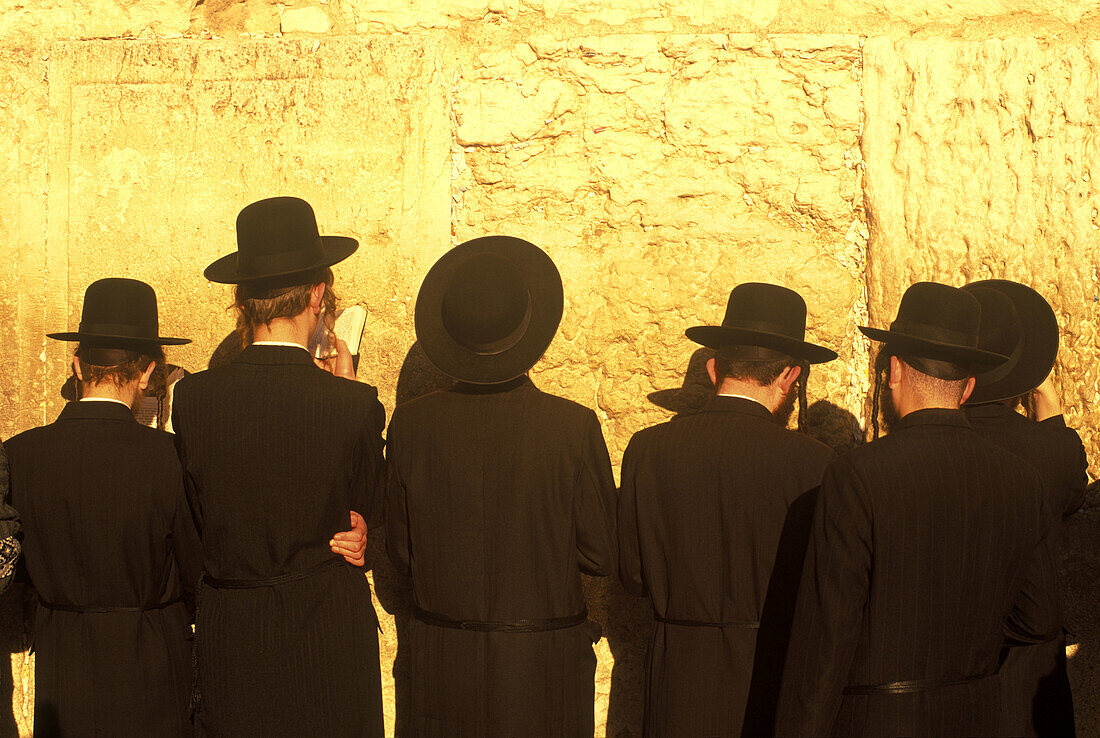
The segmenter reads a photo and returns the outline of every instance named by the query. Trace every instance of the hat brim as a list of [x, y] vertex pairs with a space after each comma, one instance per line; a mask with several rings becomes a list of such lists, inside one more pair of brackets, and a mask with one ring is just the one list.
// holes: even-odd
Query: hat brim
[[121, 344], [136, 345], [152, 343], [162, 345], [180, 345], [191, 343], [193, 339], [166, 337], [160, 337], [140, 338], [132, 336], [106, 335], [77, 332], [58, 332], [46, 334], [48, 338], [57, 340], [73, 342], [86, 341], [102, 341], [117, 342]]
[[968, 371], [976, 372], [989, 370], [1004, 363], [1009, 357], [969, 346], [934, 341], [902, 333], [868, 327], [860, 326], [860, 331], [871, 340], [887, 344], [901, 354], [908, 354], [914, 357], [948, 362]]
[[1059, 326], [1053, 309], [1043, 296], [1029, 286], [1006, 280], [983, 280], [962, 287], [983, 287], [998, 290], [1012, 302], [1019, 320], [1023, 339], [1022, 350], [1012, 356], [1006, 364], [988, 372], [976, 376], [976, 386], [966, 404], [974, 405], [1018, 397], [1040, 385], [1051, 372], [1059, 350]]
[[[509, 381], [526, 373], [542, 356], [552, 341], [562, 318], [564, 301], [561, 277], [554, 263], [541, 249], [521, 239], [502, 236], [490, 236], [471, 240], [453, 248], [441, 257], [428, 272], [419, 291], [415, 307], [414, 324], [417, 340], [430, 362], [444, 374], [463, 382], [487, 385]], [[527, 327], [522, 336], [509, 348], [494, 354], [479, 354], [456, 341], [446, 329], [443, 320], [443, 300], [455, 270], [472, 258], [482, 254], [491, 254], [508, 259], [516, 267], [528, 290], [531, 311]]]
[[277, 269], [260, 274], [242, 274], [238, 268], [238, 252], [234, 252], [218, 259], [204, 270], [204, 275], [209, 281], [226, 284], [237, 284], [283, 278], [298, 274], [303, 274], [319, 269], [332, 266], [347, 258], [357, 250], [359, 244], [356, 239], [342, 236], [321, 236], [322, 258], [315, 264], [282, 270]]
[[695, 326], [686, 330], [684, 335], [692, 341], [719, 351], [724, 347], [740, 345], [747, 346], [759, 346], [777, 351], [812, 364], [824, 363], [836, 359], [838, 355], [830, 349], [811, 343], [794, 339], [788, 336], [762, 331], [757, 331], [719, 326]]

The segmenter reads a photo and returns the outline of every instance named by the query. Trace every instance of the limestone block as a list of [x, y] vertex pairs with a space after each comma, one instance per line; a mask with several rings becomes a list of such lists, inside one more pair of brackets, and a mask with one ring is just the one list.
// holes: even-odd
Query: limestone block
[[1096, 111], [1100, 108], [1100, 42], [1068, 45], [1021, 38], [968, 42], [939, 39], [902, 40], [872, 39], [865, 46], [864, 95], [866, 110], [863, 155], [867, 167], [866, 200], [873, 229], [868, 250], [869, 309], [875, 326], [889, 322], [905, 287], [913, 281], [934, 280], [957, 284], [988, 278], [1006, 278], [1030, 284], [1053, 304], [1063, 331], [1057, 370], [1069, 423], [1080, 430], [1089, 452], [1095, 477], [1100, 459], [1100, 309], [1100, 187], [1092, 178], [1100, 174], [1100, 143], [1095, 134]]
[[48, 95], [44, 54], [2, 47], [0, 54], [0, 129], [0, 192], [0, 243], [4, 244], [6, 256], [0, 263], [0, 394], [4, 409], [0, 422], [0, 439], [4, 439], [25, 428], [41, 423], [46, 416], [45, 400], [41, 392], [45, 368], [42, 354], [47, 341], [45, 324], [46, 302], [42, 287], [47, 271], [46, 239], [47, 137], [49, 126]]
[[[61, 307], [49, 328], [60, 331], [76, 326], [85, 285], [105, 275], [141, 278], [158, 289], [162, 333], [193, 338], [192, 345], [168, 349], [169, 359], [193, 371], [203, 369], [212, 351], [233, 326], [230, 289], [205, 281], [202, 269], [217, 257], [235, 250], [234, 220], [240, 208], [258, 198], [286, 193], [304, 197], [314, 206], [322, 232], [358, 237], [360, 250], [335, 268], [337, 292], [350, 304], [363, 304], [370, 316], [360, 354], [360, 377], [377, 385], [391, 412], [400, 368], [412, 340], [412, 304], [420, 278], [449, 243], [449, 130], [437, 49], [423, 39], [396, 38], [307, 41], [264, 41], [230, 45], [184, 42], [79, 42], [56, 48], [50, 63], [51, 141], [48, 248], [61, 254], [45, 283], [48, 304]], [[50, 400], [50, 419], [59, 409], [58, 389], [67, 374], [68, 346], [49, 346], [44, 382], [36, 389]], [[387, 662], [387, 719], [393, 725], [392, 673]], [[393, 622], [379, 606], [385, 631], [393, 633]], [[393, 661], [393, 647], [382, 658]]]
[[24, 0], [0, 0], [0, 37], [10, 44], [33, 47], [59, 39], [89, 37], [179, 36], [189, 28], [192, 3], [187, 0], [50, 0], [43, 2]]
[[329, 31], [332, 26], [332, 20], [322, 7], [315, 6], [306, 6], [284, 10], [281, 17], [281, 33], [300, 33], [323, 34]]

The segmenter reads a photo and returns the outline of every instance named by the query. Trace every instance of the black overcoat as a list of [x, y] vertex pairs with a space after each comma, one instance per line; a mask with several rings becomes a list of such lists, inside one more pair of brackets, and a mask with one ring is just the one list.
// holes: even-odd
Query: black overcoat
[[368, 582], [361, 570], [334, 559], [328, 543], [334, 534], [349, 527], [349, 509], [359, 512], [371, 526], [380, 524], [383, 466], [381, 432], [385, 416], [374, 387], [334, 376], [317, 367], [304, 348], [254, 345], [245, 349], [231, 364], [183, 378], [175, 387], [173, 424], [185, 477], [200, 524], [205, 574], [195, 623], [202, 706], [198, 717], [203, 730], [212, 735], [324, 736], [362, 736], [383, 734], [377, 624]]
[[53, 424], [21, 433], [7, 443], [11, 475], [12, 500], [21, 517], [24, 530], [23, 548], [28, 574], [40, 598], [35, 621], [35, 736], [191, 735], [189, 704], [191, 684], [190, 609], [183, 599], [197, 584], [201, 562], [198, 538], [184, 492], [181, 470], [170, 434], [138, 424], [127, 406], [111, 401], [70, 402]]
[[[1005, 632], [1027, 641], [1047, 640], [1061, 627], [1057, 611], [1051, 609], [1054, 565], [1044, 538], [1050, 531], [1039, 475], [1016, 456], [985, 440], [970, 428], [961, 410], [929, 409], [912, 412], [894, 424], [889, 435], [841, 457], [826, 470], [818, 500], [800, 589], [780, 698], [777, 734], [785, 736], [954, 736], [996, 735], [1001, 689], [995, 674]], [[891, 685], [900, 693], [882, 694], [885, 685]]]
[[[1074, 430], [1067, 428], [1061, 414], [1037, 424], [999, 402], [965, 408], [965, 413], [975, 430], [991, 441], [1024, 459], [1038, 471], [1044, 483], [1047, 505], [1056, 519], [1055, 530], [1060, 533], [1060, 520], [1076, 512], [1082, 505], [1088, 481], [1086, 453], [1080, 438]], [[1021, 736], [1073, 736], [1075, 732], [1072, 697], [1066, 667], [1064, 632], [1044, 643], [1009, 648], [1004, 655], [1000, 675], [1004, 695], [1002, 735]], [[1049, 539], [1056, 562], [1060, 553], [1060, 535], [1051, 535]]]
[[[654, 624], [647, 656], [644, 732], [648, 736], [740, 736], [751, 684], [758, 632], [780, 542], [792, 506], [801, 498], [811, 498], [833, 453], [826, 445], [781, 426], [766, 407], [749, 399], [718, 396], [710, 399], [699, 413], [642, 430], [633, 436], [624, 456], [618, 515], [621, 581], [629, 592], [648, 595], [658, 620]], [[761, 657], [777, 673], [782, 664], [782, 652]], [[777, 582], [774, 588], [798, 582]], [[720, 627], [700, 623], [727, 623]]]
[[[396, 408], [386, 439], [389, 475], [385, 515], [388, 552], [398, 569], [411, 576], [416, 607], [454, 620], [505, 623], [568, 617], [585, 611], [580, 573], [612, 575], [615, 561], [615, 490], [608, 454], [596, 414], [578, 404], [539, 391], [525, 376], [511, 383], [487, 388], [461, 386], [423, 396]], [[592, 622], [541, 632], [465, 631], [412, 619], [405, 644], [411, 655], [410, 725], [399, 726], [399, 732], [422, 737], [593, 736], [594, 645], [600, 629]]]
[[21, 531], [18, 514], [10, 502], [10, 480], [7, 459], [3, 444], [0, 442], [0, 593], [6, 591], [14, 576], [21, 549], [20, 535]]

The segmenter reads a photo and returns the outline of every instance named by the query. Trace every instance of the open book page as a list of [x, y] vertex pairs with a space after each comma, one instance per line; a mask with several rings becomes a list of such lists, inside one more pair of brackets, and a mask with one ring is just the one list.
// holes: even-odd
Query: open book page
[[[356, 305], [337, 311], [333, 330], [338, 338], [346, 343], [350, 352], [353, 356], [358, 354], [367, 315], [366, 311], [363, 307]], [[322, 322], [318, 327], [318, 331], [311, 342], [312, 352], [317, 359], [325, 359], [336, 355], [336, 346], [330, 344], [328, 334]]]
[[[133, 412], [138, 422], [149, 427], [157, 427], [157, 420], [158, 402], [156, 397], [144, 396], [135, 406]], [[173, 367], [166, 380], [167, 389], [163, 404], [164, 413], [169, 416], [165, 429], [171, 432], [170, 412], [175, 383], [186, 375], [186, 371], [180, 367]]]

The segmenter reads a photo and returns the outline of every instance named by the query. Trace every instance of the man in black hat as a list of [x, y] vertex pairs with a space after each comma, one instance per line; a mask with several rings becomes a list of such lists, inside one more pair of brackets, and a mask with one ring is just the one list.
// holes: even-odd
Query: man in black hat
[[879, 380], [886, 380], [889, 435], [849, 452], [826, 469], [814, 517], [783, 679], [776, 730], [777, 735], [992, 735], [999, 729], [1000, 685], [994, 676], [1005, 634], [1026, 642], [1049, 639], [1060, 627], [1057, 612], [1050, 609], [1053, 565], [1045, 540], [1050, 528], [1038, 475], [1030, 466], [975, 433], [959, 408], [973, 390], [975, 374], [1005, 362], [1005, 356], [977, 348], [980, 304], [968, 293], [942, 284], [918, 283], [907, 289], [890, 330], [860, 328], [871, 339], [882, 342]]
[[35, 736], [124, 735], [191, 736], [189, 705], [191, 690], [190, 618], [201, 562], [199, 542], [185, 494], [181, 470], [170, 434], [138, 424], [132, 412], [157, 363], [164, 361], [162, 346], [188, 343], [187, 339], [159, 337], [156, 295], [150, 286], [137, 280], [112, 278], [95, 281], [86, 291], [79, 331], [49, 334], [51, 338], [79, 342], [72, 364], [81, 399], [67, 404], [54, 424], [20, 433], [8, 442], [13, 503], [20, 512], [24, 531], [23, 548], [28, 574], [40, 598], [34, 624], [35, 670]]
[[387, 548], [397, 569], [412, 577], [415, 613], [403, 646], [411, 651], [410, 724], [398, 726], [399, 732], [420, 736], [593, 736], [594, 644], [600, 638], [600, 626], [588, 621], [580, 574], [613, 575], [615, 559], [615, 489], [608, 455], [595, 412], [573, 402], [538, 391], [525, 374], [550, 345], [563, 312], [562, 280], [550, 258], [536, 246], [517, 238], [492, 236], [471, 240], [450, 250], [431, 268], [418, 294], [415, 316], [416, 336], [430, 362], [458, 383], [397, 407], [387, 435], [388, 481], [385, 509]]
[[[686, 337], [718, 352], [706, 365], [716, 392], [698, 413], [643, 430], [632, 436], [624, 457], [618, 514], [620, 577], [628, 592], [650, 597], [656, 615], [647, 658], [644, 731], [646, 736], [739, 736], [742, 732], [765, 598], [776, 598], [783, 582], [768, 590], [789, 510], [818, 486], [833, 452], [827, 446], [786, 428], [796, 398], [800, 399], [799, 421], [805, 420], [805, 384], [810, 364], [835, 360], [835, 352], [805, 341], [806, 304], [795, 291], [771, 284], [745, 283], [732, 290], [722, 325], [689, 328]], [[756, 699], [747, 729], [753, 734], [770, 732], [768, 708]], [[782, 662], [782, 638], [768, 640], [770, 667]], [[753, 691], [766, 701], [768, 690], [759, 682]]]
[[384, 412], [374, 387], [356, 381], [345, 345], [334, 374], [316, 366], [306, 346], [326, 314], [336, 307], [331, 266], [352, 254], [359, 244], [352, 238], [319, 235], [312, 207], [299, 198], [277, 197], [252, 203], [237, 218], [238, 251], [214, 262], [204, 273], [211, 281], [234, 284], [239, 327], [247, 345], [229, 364], [185, 377], [176, 386], [172, 421], [188, 488], [199, 518], [205, 571], [196, 628], [200, 705], [197, 715], [200, 730], [213, 735], [324, 736], [380, 736], [383, 732], [377, 625], [368, 581], [360, 568], [348, 566], [330, 552], [330, 532], [345, 528], [350, 510], [361, 511], [369, 527], [380, 524], [383, 475], [382, 439]]
[[[978, 375], [975, 388], [963, 409], [973, 428], [989, 440], [1025, 460], [1038, 471], [1044, 483], [1047, 504], [1054, 519], [1054, 535], [1050, 535], [1051, 555], [1058, 560], [1061, 520], [1080, 509], [1088, 482], [1086, 453], [1078, 433], [1066, 427], [1050, 377], [1058, 351], [1059, 329], [1053, 309], [1039, 293], [1025, 285], [1005, 280], [986, 280], [963, 287], [980, 302], [982, 311], [979, 346], [1011, 357], [1004, 365]], [[1065, 636], [1061, 630], [1054, 639], [1036, 644], [1009, 643], [999, 674], [1004, 696], [1001, 734], [1016, 736], [1073, 736], [1075, 731], [1072, 696], [1066, 669]], [[1034, 420], [1015, 411], [1025, 397], [1039, 412]], [[1060, 602], [1051, 602], [1049, 607], [1060, 608]]]

